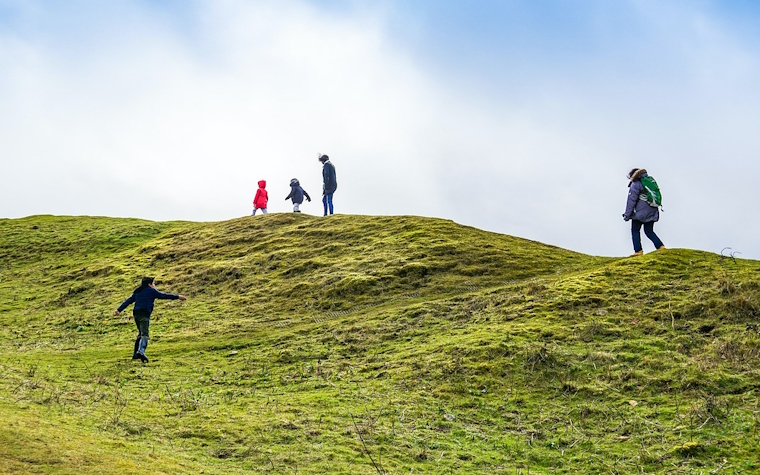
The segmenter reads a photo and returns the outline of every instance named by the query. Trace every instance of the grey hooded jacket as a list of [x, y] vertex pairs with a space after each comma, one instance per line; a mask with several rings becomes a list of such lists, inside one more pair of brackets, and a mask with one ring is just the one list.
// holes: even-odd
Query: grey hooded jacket
[[293, 204], [303, 204], [304, 195], [309, 202], [311, 199], [307, 192], [301, 187], [299, 182], [296, 178], [290, 181], [291, 192], [284, 200], [292, 199]]
[[629, 190], [625, 212], [623, 216], [626, 221], [633, 219], [644, 223], [651, 222], [657, 222], [659, 219], [659, 209], [650, 205], [645, 199], [640, 199], [641, 195], [645, 195], [645, 191], [641, 183], [640, 178], [648, 176], [646, 169], [639, 169], [631, 178], [629, 184]]

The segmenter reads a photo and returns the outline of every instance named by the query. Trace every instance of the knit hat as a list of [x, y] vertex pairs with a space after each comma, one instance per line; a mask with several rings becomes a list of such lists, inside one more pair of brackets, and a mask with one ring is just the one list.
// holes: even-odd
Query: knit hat
[[320, 154], [319, 159], [319, 161], [323, 163], [330, 159], [328, 155]]

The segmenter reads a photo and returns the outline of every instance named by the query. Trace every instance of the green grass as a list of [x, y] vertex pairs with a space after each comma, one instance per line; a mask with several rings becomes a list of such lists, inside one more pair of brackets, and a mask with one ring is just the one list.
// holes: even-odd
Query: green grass
[[[336, 216], [324, 219], [295, 214], [273, 214], [218, 223], [154, 222], [125, 219], [39, 216], [0, 222], [0, 473], [164, 473], [168, 474], [289, 473], [403, 474], [412, 473], [757, 473], [760, 469], [758, 450], [760, 367], [760, 263], [689, 250], [665, 250], [634, 259], [597, 258], [534, 242], [427, 218]], [[136, 330], [129, 311], [114, 317], [113, 312], [144, 275], [156, 275], [158, 289], [188, 295], [188, 302], [158, 301], [153, 317], [147, 366], [130, 360]]]

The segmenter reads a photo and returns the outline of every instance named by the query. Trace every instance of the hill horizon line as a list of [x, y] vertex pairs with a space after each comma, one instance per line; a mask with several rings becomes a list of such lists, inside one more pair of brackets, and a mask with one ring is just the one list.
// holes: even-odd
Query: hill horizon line
[[[588, 256], [610, 258], [635, 258], [628, 254], [616, 255], [592, 254], [523, 236], [485, 229], [472, 225], [460, 223], [450, 218], [409, 214], [389, 215], [378, 215], [337, 213], [326, 217], [317, 214], [284, 212], [273, 212], [263, 215], [252, 216], [248, 215], [219, 220], [211, 220], [207, 221], [197, 220], [174, 219], [160, 220], [138, 217], [99, 215], [64, 215], [44, 213], [12, 218], [4, 217], [0, 220], [32, 220], [36, 218], [96, 218], [122, 220], [132, 220], [153, 223], [185, 223], [208, 224], [221, 224], [249, 218], [254, 219], [273, 219], [272, 216], [289, 215], [295, 215], [319, 219], [332, 219], [340, 217], [361, 218], [411, 218], [447, 222], [459, 226], [497, 235], [511, 237], [541, 244]], [[666, 247], [669, 251], [680, 250], [702, 252], [718, 256], [725, 259], [749, 261], [760, 261], [760, 259], [756, 259], [738, 256], [741, 252], [725, 253], [703, 249], [680, 247]], [[652, 250], [645, 253], [650, 254], [657, 251]], [[733, 249], [725, 246], [722, 250]]]

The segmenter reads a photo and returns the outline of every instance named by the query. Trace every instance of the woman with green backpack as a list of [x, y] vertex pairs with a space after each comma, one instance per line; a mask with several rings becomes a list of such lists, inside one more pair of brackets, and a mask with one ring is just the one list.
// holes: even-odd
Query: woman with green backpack
[[643, 254], [640, 232], [643, 225], [645, 234], [652, 242], [656, 249], [663, 249], [664, 245], [654, 231], [654, 223], [659, 220], [659, 208], [661, 204], [661, 196], [659, 188], [654, 178], [649, 177], [645, 169], [634, 168], [628, 173], [629, 183], [629, 190], [626, 208], [623, 217], [625, 221], [631, 220], [632, 224], [631, 228], [634, 251], [632, 256], [638, 256]]

